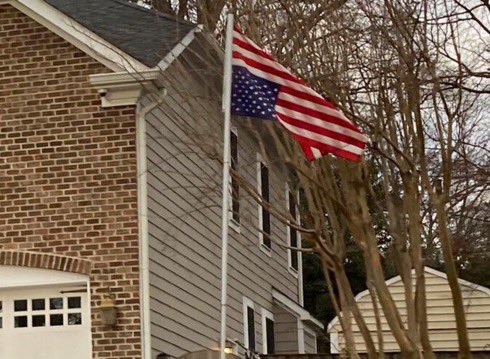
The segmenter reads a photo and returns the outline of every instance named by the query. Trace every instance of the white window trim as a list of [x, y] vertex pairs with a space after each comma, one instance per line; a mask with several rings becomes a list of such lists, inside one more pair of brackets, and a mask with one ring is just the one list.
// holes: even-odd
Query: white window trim
[[248, 310], [247, 310], [249, 307], [254, 310], [254, 314], [255, 313], [254, 302], [244, 296], [243, 299], [243, 343], [245, 347], [245, 348], [249, 349], [250, 348], [248, 336], [249, 329], [248, 326]]
[[298, 316], [297, 320], [298, 336], [298, 353], [301, 354], [305, 354], [305, 330], [304, 328], [305, 326], [302, 320]]
[[262, 328], [262, 352], [263, 354], [267, 354], [268, 348], [267, 338], [266, 321], [267, 318], [273, 321], [274, 323], [274, 315], [266, 309], [262, 308], [261, 311], [262, 322], [261, 320]]
[[[263, 220], [262, 207], [259, 203], [258, 208], [258, 223], [259, 247], [262, 252], [266, 254], [270, 257], [272, 256], [272, 249], [268, 247], [264, 244], [264, 235], [262, 232], [263, 224]], [[257, 189], [259, 196], [262, 196], [262, 191], [261, 170], [261, 164], [263, 163], [267, 165], [263, 160], [261, 155], [257, 152]], [[269, 183], [270, 181], [270, 169], [269, 171]], [[271, 240], [271, 248], [272, 246], [272, 238]], [[270, 194], [270, 188], [269, 190], [269, 196]], [[272, 231], [272, 225], [271, 227], [271, 233]]]
[[[299, 273], [302, 269], [300, 264], [302, 260], [302, 252], [297, 250], [296, 254], [298, 257], [298, 269], [292, 268], [292, 256], [294, 251], [290, 249], [287, 249], [288, 266], [288, 270], [294, 277], [299, 278]], [[290, 209], [289, 198], [289, 192], [294, 193], [292, 192], [289, 185], [286, 181], [286, 189], [285, 194], [287, 210], [289, 214]], [[287, 233], [287, 242], [289, 247], [291, 247], [291, 229], [289, 225], [286, 225]], [[297, 248], [301, 248], [301, 236], [299, 231], [296, 231], [297, 235]], [[299, 195], [298, 191], [294, 191], [295, 196], [297, 201], [299, 201]], [[299, 212], [297, 209], [296, 214], [296, 220], [299, 221]]]
[[[231, 197], [230, 196], [229, 207], [230, 214], [229, 219], [229, 227], [233, 229], [236, 233], [240, 233], [241, 231], [241, 226], [240, 222], [235, 220], [233, 217], [233, 201]], [[237, 127], [232, 125], [230, 129], [230, 132], [234, 133], [237, 137], [237, 141], [238, 141], [238, 132]], [[230, 174], [229, 181], [229, 188], [231, 193], [232, 187], [231, 188], [232, 183], [232, 179]], [[231, 140], [230, 142], [230, 162], [231, 160]], [[238, 158], [239, 156], [239, 149], [238, 144], [237, 142], [238, 151]], [[230, 170], [231, 168], [231, 161], [230, 163]]]

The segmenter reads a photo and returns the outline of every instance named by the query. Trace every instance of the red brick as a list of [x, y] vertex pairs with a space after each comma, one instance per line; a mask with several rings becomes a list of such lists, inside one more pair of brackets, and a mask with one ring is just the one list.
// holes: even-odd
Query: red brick
[[120, 304], [120, 321], [115, 329], [108, 329], [102, 325], [96, 311], [92, 310], [93, 357], [140, 359], [138, 255], [135, 126], [135, 107], [101, 109], [97, 91], [88, 83], [88, 75], [110, 72], [106, 67], [9, 5], [0, 5], [0, 36], [2, 43], [0, 54], [0, 159], [0, 214], [0, 264], [27, 266], [90, 274], [92, 293], [92, 307], [96, 306], [109, 285]]

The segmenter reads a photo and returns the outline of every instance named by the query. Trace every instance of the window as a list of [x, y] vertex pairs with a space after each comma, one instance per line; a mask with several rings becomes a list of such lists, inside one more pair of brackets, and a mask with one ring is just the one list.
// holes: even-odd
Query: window
[[[232, 218], [235, 222], [240, 223], [240, 218], [239, 185], [238, 181], [231, 176], [231, 189], [232, 201], [231, 206], [232, 214]], [[232, 130], [230, 133], [231, 169], [236, 172], [238, 168], [238, 137], [236, 131]]]
[[263, 343], [263, 354], [275, 354], [275, 343], [274, 322], [274, 318], [272, 313], [262, 308], [262, 321]]
[[[270, 236], [271, 232], [270, 213], [267, 209], [260, 205], [259, 210], [259, 231], [260, 243], [269, 250], [271, 249], [271, 240]], [[267, 166], [263, 161], [259, 161], [258, 172], [258, 190], [264, 202], [270, 202], [269, 185], [269, 170]]]
[[81, 300], [81, 296], [73, 296], [68, 298], [64, 297], [36, 298], [30, 299], [18, 299], [14, 300], [14, 320], [13, 324], [14, 328], [45, 327], [52, 327], [68, 325], [82, 325]]
[[253, 302], [247, 298], [243, 297], [243, 312], [244, 334], [244, 346], [251, 351], [255, 352], [256, 345], [255, 334], [255, 315]]
[[[289, 212], [292, 218], [297, 218], [297, 207], [294, 193], [287, 188], [287, 199], [288, 203], [287, 204]], [[289, 246], [293, 248], [298, 248], [299, 246], [298, 235], [298, 231], [292, 227], [288, 226], [287, 232], [288, 234], [288, 238]], [[299, 255], [298, 251], [288, 249], [288, 254], [289, 264], [290, 268], [297, 272], [298, 271]]]

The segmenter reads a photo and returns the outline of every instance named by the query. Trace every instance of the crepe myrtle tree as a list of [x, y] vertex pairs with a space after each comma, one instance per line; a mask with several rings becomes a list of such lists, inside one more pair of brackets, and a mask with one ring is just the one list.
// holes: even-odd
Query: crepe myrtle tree
[[[328, 156], [308, 163], [299, 147], [277, 123], [241, 118], [240, 125], [255, 139], [263, 160], [288, 178], [290, 187], [302, 193], [298, 205], [301, 219], [293, 218], [284, 206], [265, 201], [250, 178], [243, 171], [256, 163], [242, 163], [230, 173], [240, 187], [241, 199], [245, 196], [267, 209], [276, 220], [299, 231], [310, 248], [300, 250], [320, 257], [326, 285], [345, 337], [345, 354], [352, 358], [359, 358], [353, 331], [361, 333], [369, 358], [384, 358], [383, 330], [380, 317], [385, 317], [390, 332], [395, 339], [404, 358], [435, 358], [428, 333], [424, 265], [435, 262], [442, 263], [448, 276], [456, 320], [460, 358], [472, 358], [461, 291], [458, 281], [458, 271], [468, 263], [454, 244], [454, 233], [465, 229], [467, 221], [484, 224], [488, 217], [488, 120], [485, 115], [489, 75], [484, 51], [485, 35], [481, 30], [488, 5], [476, 1], [470, 6], [451, 0], [430, 1], [426, 0], [339, 1], [253, 0], [215, 3], [212, 12], [198, 1], [169, 2], [166, 11], [177, 13], [185, 7], [184, 17], [197, 20], [208, 10], [213, 19], [206, 27], [222, 40], [223, 9], [233, 7], [238, 24], [250, 37], [334, 103], [368, 135], [370, 142], [362, 161], [356, 163]], [[162, 101], [201, 109], [204, 116], [210, 112], [202, 106], [202, 100], [211, 105], [212, 118], [219, 119], [221, 88], [221, 54], [217, 46], [211, 50], [195, 44], [176, 60], [175, 71], [162, 74], [183, 87], [175, 87]], [[198, 122], [176, 111], [174, 115], [186, 136], [171, 139], [182, 142], [182, 154], [194, 153], [206, 164], [205, 185], [195, 197], [194, 211], [220, 206], [220, 163], [222, 159], [221, 133], [216, 132], [216, 121]], [[370, 330], [354, 298], [354, 293], [345, 269], [349, 254], [346, 244], [353, 242], [361, 254], [376, 317], [376, 331]], [[389, 255], [403, 283], [406, 313], [402, 316], [387, 286], [383, 261]], [[183, 85], [178, 73], [190, 61], [201, 64], [191, 75], [202, 80], [205, 90], [190, 89]], [[240, 213], [244, 225], [256, 226], [255, 213]], [[275, 244], [294, 250], [281, 240]], [[411, 283], [414, 270], [415, 284]]]

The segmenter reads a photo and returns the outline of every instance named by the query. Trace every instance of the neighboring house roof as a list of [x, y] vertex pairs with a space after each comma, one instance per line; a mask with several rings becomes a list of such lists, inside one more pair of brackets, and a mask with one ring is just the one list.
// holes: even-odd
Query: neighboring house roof
[[49, 4], [97, 35], [147, 66], [152, 67], [156, 66], [196, 25], [167, 15], [132, 4], [124, 0], [44, 0]]
[[[427, 308], [429, 327], [429, 334], [435, 351], [458, 351], [456, 332], [456, 328], [452, 298], [446, 274], [429, 267], [425, 267]], [[488, 350], [490, 341], [490, 289], [459, 278], [465, 307], [468, 328], [470, 332], [471, 347], [475, 350]], [[358, 294], [355, 298], [371, 331], [376, 331], [374, 317], [375, 313], [369, 291], [367, 290]], [[387, 280], [386, 283], [397, 307], [401, 310], [402, 318], [406, 321], [404, 290], [401, 277], [396, 276]], [[343, 345], [343, 338], [339, 337], [342, 331], [337, 315], [329, 324], [327, 330], [330, 334], [331, 344], [331, 351], [335, 353], [339, 351]], [[386, 320], [381, 313], [385, 345], [385, 351], [399, 351], [398, 347], [386, 324]], [[356, 325], [354, 326], [356, 342], [361, 352], [365, 349]], [[412, 279], [415, 275], [413, 269]]]

